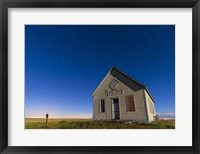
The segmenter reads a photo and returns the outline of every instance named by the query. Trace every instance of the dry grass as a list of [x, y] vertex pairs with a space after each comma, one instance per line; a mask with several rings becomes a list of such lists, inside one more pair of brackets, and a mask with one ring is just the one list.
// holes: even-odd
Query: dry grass
[[175, 127], [175, 120], [162, 120], [158, 122], [154, 122], [150, 124], [145, 124], [129, 123], [113, 121], [94, 121], [90, 119], [49, 119], [47, 125], [45, 119], [33, 118], [26, 118], [25, 121], [25, 129], [174, 129]]

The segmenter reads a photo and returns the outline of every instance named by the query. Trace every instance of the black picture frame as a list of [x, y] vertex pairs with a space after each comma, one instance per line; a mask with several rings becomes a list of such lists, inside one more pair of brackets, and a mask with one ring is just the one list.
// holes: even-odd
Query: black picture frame
[[[9, 154], [10, 153], [78, 153], [128, 153], [145, 154], [156, 153], [167, 154], [171, 153], [192, 154], [200, 154], [200, 120], [199, 90], [200, 84], [200, 79], [199, 81], [200, 73], [200, 36], [200, 0], [0, 0], [0, 58], [0, 149], [1, 153]], [[109, 146], [103, 147], [102, 146], [92, 147], [88, 146], [84, 147], [77, 146], [55, 147], [41, 147], [33, 146], [29, 147], [25, 146], [8, 146], [8, 78], [8, 8], [53, 8], [59, 8], [192, 8], [192, 47], [193, 45], [192, 52], [192, 118], [192, 146], [161, 146], [146, 147], [142, 146], [126, 147], [115, 146], [113, 147]]]

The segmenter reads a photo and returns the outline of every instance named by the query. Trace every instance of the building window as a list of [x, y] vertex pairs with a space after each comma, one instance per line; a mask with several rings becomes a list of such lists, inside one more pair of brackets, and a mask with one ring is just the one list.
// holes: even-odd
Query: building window
[[127, 96], [127, 112], [131, 112], [135, 111], [135, 107], [134, 96]]
[[101, 100], [100, 101], [100, 112], [105, 112], [105, 100], [103, 99]]

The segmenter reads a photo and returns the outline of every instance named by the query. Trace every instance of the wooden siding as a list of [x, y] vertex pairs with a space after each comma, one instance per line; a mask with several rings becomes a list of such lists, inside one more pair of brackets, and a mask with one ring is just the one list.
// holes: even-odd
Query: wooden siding
[[[149, 123], [153, 121], [154, 121], [154, 116], [156, 116], [156, 113], [154, 103], [152, 99], [151, 99], [145, 89], [144, 92], [146, 102], [147, 110], [147, 111]], [[151, 105], [152, 105], [154, 112], [153, 114], [151, 111]]]
[[[138, 87], [137, 83], [136, 85], [137, 89], [133, 90], [128, 87], [124, 84], [118, 80], [113, 76], [110, 73], [96, 92], [93, 97], [93, 119], [96, 120], [111, 120], [112, 118], [112, 99], [114, 98], [118, 98], [119, 100], [120, 116], [120, 120], [130, 120], [142, 122], [143, 121], [147, 121], [147, 118], [145, 104], [144, 89]], [[105, 95], [105, 91], [111, 91], [111, 88], [110, 90], [109, 85], [113, 79], [117, 80], [119, 82], [116, 86], [115, 88], [118, 90], [122, 90], [122, 93], [116, 93], [116, 95], [107, 96]], [[127, 112], [127, 107], [126, 96], [129, 96], [132, 95], [134, 96], [135, 106], [135, 111], [131, 112]], [[105, 113], [100, 113], [99, 110], [99, 104], [101, 99], [105, 99]]]

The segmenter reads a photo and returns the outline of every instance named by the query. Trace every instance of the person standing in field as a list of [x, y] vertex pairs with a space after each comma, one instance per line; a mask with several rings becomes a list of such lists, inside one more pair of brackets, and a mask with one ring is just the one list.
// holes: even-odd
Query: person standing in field
[[49, 116], [47, 112], [46, 117], [46, 125], [48, 122], [48, 118]]

